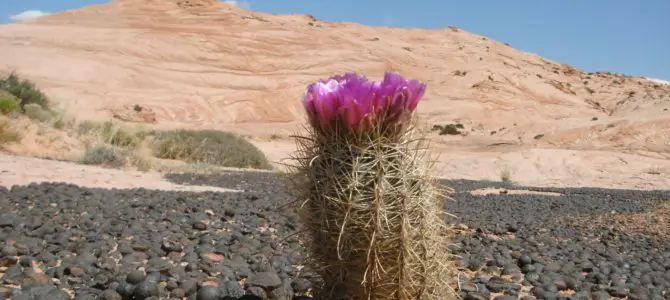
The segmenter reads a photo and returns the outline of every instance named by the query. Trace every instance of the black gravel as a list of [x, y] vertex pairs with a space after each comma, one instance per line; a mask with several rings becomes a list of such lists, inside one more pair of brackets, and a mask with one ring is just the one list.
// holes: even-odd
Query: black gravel
[[[61, 183], [32, 184], [7, 190], [0, 187], [0, 299], [191, 299], [307, 299], [308, 291], [319, 282], [309, 267], [303, 265], [304, 253], [294, 235], [299, 228], [298, 219], [284, 206], [292, 199], [282, 181], [271, 173], [230, 172], [220, 175], [175, 174], [167, 176], [171, 181], [187, 184], [209, 185], [244, 190], [238, 193], [199, 193], [144, 190], [89, 189]], [[448, 221], [460, 228], [453, 249], [464, 272], [457, 284], [464, 299], [606, 299], [610, 298], [645, 299], [668, 299], [670, 295], [670, 238], [640, 235], [609, 228], [584, 230], [584, 224], [572, 221], [572, 216], [587, 220], [600, 215], [643, 212], [670, 198], [670, 191], [639, 191], [592, 189], [532, 189], [562, 193], [562, 196], [510, 195], [471, 196], [469, 190], [500, 184], [487, 182], [453, 181], [447, 183], [456, 189], [455, 202], [447, 202], [447, 210], [459, 217]]]

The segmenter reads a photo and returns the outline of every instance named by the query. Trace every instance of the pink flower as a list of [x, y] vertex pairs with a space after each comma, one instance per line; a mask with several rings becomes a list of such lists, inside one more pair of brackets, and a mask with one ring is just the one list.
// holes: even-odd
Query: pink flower
[[321, 80], [309, 85], [303, 99], [303, 103], [308, 115], [311, 125], [323, 133], [329, 133], [337, 126], [344, 126], [349, 133], [361, 133], [375, 126], [393, 126], [405, 121], [408, 116], [415, 110], [426, 89], [424, 84], [416, 80], [407, 80], [398, 74], [386, 72], [384, 78], [381, 82], [369, 81], [363, 76], [352, 73], [332, 76], [326, 80]]

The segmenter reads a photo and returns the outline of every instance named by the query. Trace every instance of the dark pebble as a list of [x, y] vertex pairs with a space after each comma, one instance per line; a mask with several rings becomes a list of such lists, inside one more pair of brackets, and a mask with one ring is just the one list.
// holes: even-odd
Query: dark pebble
[[142, 271], [138, 270], [135, 270], [133, 271], [127, 275], [126, 279], [126, 283], [127, 282], [131, 284], [137, 284], [141, 282], [145, 279], [146, 275]]
[[210, 286], [206, 286], [204, 287], [199, 289], [198, 293], [197, 294], [197, 300], [215, 300], [219, 299], [220, 295], [219, 289], [215, 287]]
[[[165, 176], [176, 182], [248, 190], [240, 193], [154, 191], [145, 189], [89, 189], [61, 183], [44, 183], [0, 189], [0, 206], [4, 209], [0, 218], [0, 265], [6, 268], [1, 280], [3, 286], [23, 285], [22, 290], [6, 289], [0, 291], [13, 299], [45, 297], [50, 293], [59, 298], [56, 286], [75, 291], [77, 300], [95, 297], [102, 299], [197, 299], [212, 283], [216, 283], [217, 297], [241, 298], [260, 297], [289, 299], [318, 288], [319, 279], [309, 265], [299, 269], [307, 257], [296, 233], [302, 230], [298, 216], [283, 205], [294, 200], [284, 183], [272, 173], [226, 172], [221, 174], [170, 174]], [[474, 229], [454, 236], [453, 253], [462, 257], [462, 265], [477, 274], [470, 278], [461, 277], [461, 296], [475, 299], [521, 297], [521, 283], [539, 299], [563, 299], [559, 291], [572, 290], [587, 297], [625, 296], [631, 299], [662, 299], [668, 295], [670, 276], [670, 242], [666, 239], [629, 234], [606, 227], [584, 229], [584, 224], [601, 216], [645, 212], [670, 198], [670, 191], [630, 191], [626, 190], [531, 188], [535, 190], [558, 192], [564, 196], [518, 195], [513, 194], [481, 196], [469, 194], [473, 189], [492, 186], [498, 187], [496, 182], [444, 181], [456, 189], [455, 200], [445, 203], [446, 210], [459, 217], [447, 221]], [[572, 223], [571, 217], [582, 217], [582, 223]], [[43, 273], [31, 268], [34, 263], [39, 264]]]
[[145, 299], [149, 297], [156, 296], [158, 295], [158, 285], [154, 282], [149, 281], [145, 280], [136, 285], [134, 290], [134, 294], [135, 298], [140, 299]]
[[252, 286], [257, 286], [265, 288], [272, 288], [277, 287], [281, 284], [281, 280], [277, 274], [273, 272], [260, 272], [252, 275], [249, 279], [248, 284]]
[[202, 230], [207, 230], [207, 226], [204, 222], [200, 221], [195, 221], [192, 226], [193, 228], [194, 229], [203, 231]]

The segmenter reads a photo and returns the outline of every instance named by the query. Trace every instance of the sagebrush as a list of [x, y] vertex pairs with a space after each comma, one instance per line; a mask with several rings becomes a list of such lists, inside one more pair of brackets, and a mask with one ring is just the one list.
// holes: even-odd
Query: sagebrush
[[233, 133], [215, 130], [173, 130], [175, 131], [160, 132], [156, 133], [157, 144], [155, 148], [155, 155], [159, 158], [180, 160], [192, 163], [210, 164], [228, 167], [250, 168], [261, 169], [272, 169], [271, 165], [264, 154], [258, 148], [242, 137]]

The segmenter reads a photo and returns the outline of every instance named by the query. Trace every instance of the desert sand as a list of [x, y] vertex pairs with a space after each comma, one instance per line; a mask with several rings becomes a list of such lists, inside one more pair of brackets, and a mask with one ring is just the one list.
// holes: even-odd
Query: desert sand
[[[357, 24], [326, 22], [307, 15], [276, 15], [254, 12], [211, 0], [120, 0], [59, 13], [31, 21], [0, 26], [0, 71], [14, 70], [36, 83], [55, 103], [79, 119], [117, 119], [159, 129], [178, 128], [227, 130], [246, 135], [277, 164], [294, 149], [290, 137], [305, 121], [300, 100], [306, 84], [333, 74], [354, 71], [378, 80], [387, 69], [427, 83], [428, 91], [417, 109], [422, 123], [429, 129], [434, 124], [461, 123], [464, 127], [460, 135], [442, 135], [426, 130], [437, 158], [436, 177], [499, 180], [505, 171], [515, 183], [540, 186], [590, 186], [643, 189], [670, 188], [670, 86], [643, 78], [607, 72], [588, 73], [563, 62], [558, 64], [533, 53], [522, 52], [510, 45], [451, 26], [437, 30], [370, 27]], [[8, 154], [34, 156], [66, 156], [82, 149], [76, 142], [51, 144], [33, 137], [7, 150]], [[55, 169], [37, 167], [35, 159], [0, 159], [0, 171], [21, 172], [28, 165], [42, 170], [47, 178]], [[135, 104], [145, 108], [141, 114], [132, 110]]]

